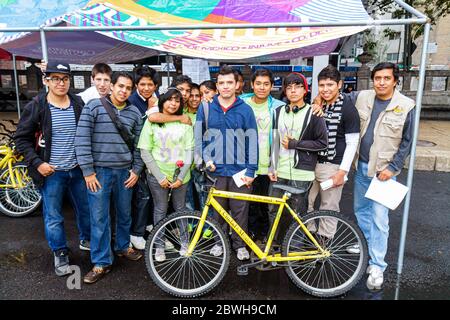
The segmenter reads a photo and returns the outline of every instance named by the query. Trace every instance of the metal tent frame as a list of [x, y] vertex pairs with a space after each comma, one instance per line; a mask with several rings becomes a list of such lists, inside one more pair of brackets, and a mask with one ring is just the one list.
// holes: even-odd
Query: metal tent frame
[[[338, 26], [384, 26], [395, 25], [424, 24], [425, 26], [420, 62], [419, 75], [419, 82], [416, 96], [415, 121], [412, 147], [408, 170], [407, 184], [409, 191], [406, 196], [403, 214], [398, 258], [397, 273], [402, 274], [407, 229], [412, 189], [413, 176], [420, 117], [425, 79], [426, 61], [427, 46], [429, 39], [429, 35], [431, 26], [430, 21], [425, 15], [404, 2], [400, 0], [394, 0], [395, 3], [416, 18], [400, 19], [371, 20], [328, 22], [282, 23], [252, 24], [228, 24], [188, 25], [166, 26], [119, 26], [97, 27], [63, 27], [47, 26], [31, 28], [0, 28], [0, 32], [40, 32], [43, 60], [48, 61], [47, 46], [45, 34], [46, 31], [59, 32], [64, 32], [79, 31], [83, 32], [90, 31], [104, 31], [145, 30], [187, 30], [210, 29], [235, 29], [258, 28], [321, 27]], [[16, 74], [15, 56], [13, 56], [14, 62], [14, 69]], [[17, 77], [16, 79], [16, 92], [18, 98]], [[19, 115], [20, 118], [20, 107], [18, 101]]]

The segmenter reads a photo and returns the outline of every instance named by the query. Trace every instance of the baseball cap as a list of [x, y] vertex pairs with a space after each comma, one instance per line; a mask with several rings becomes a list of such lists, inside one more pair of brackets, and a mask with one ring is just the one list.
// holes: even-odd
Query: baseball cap
[[69, 64], [67, 63], [55, 61], [49, 61], [45, 72], [47, 74], [53, 73], [57, 73], [70, 74], [71, 71], [70, 68]]

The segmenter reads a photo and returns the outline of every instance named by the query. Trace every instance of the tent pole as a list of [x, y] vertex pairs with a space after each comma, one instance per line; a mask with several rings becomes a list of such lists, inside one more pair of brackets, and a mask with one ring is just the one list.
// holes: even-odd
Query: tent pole
[[[48, 51], [47, 44], [46, 40], [45, 33], [44, 29], [40, 29], [41, 46], [42, 50], [42, 55], [43, 59], [47, 64], [48, 62]], [[48, 92], [48, 88], [46, 85], [45, 88], [46, 92]]]
[[406, 11], [419, 18], [423, 18], [428, 19], [426, 18], [428, 17], [419, 11], [412, 7], [408, 4], [401, 0], [394, 0], [394, 2], [395, 2]]
[[[179, 30], [193, 30], [216, 29], [236, 29], [259, 28], [263, 29], [272, 28], [288, 28], [311, 27], [340, 27], [371, 26], [417, 24], [426, 24], [428, 19], [424, 18], [395, 19], [375, 20], [370, 19], [364, 20], [321, 22], [306, 22], [262, 23], [250, 23], [246, 24], [242, 23], [229, 24], [175, 25], [148, 25], [144, 26], [134, 25], [98, 26], [71, 26], [67, 27], [44, 26], [39, 29], [35, 27], [17, 28], [0, 28], [0, 32], [33, 32], [45, 30], [51, 32], [67, 32], [80, 31], [84, 32], [93, 31], [119, 31], [142, 30], [153, 30], [157, 31], [166, 30], [172, 31]], [[415, 10], [409, 7], [403, 7], [408, 11]], [[395, 0], [399, 4], [405, 4], [401, 1]]]
[[168, 88], [170, 85], [170, 70], [169, 59], [169, 55], [167, 52], [166, 57], [166, 62], [167, 70], [167, 74], [168, 80], [167, 78], [168, 84]]
[[47, 62], [48, 62], [48, 53], [47, 44], [46, 40], [45, 33], [44, 29], [41, 29], [40, 32], [41, 43], [42, 51], [42, 56], [44, 61]]
[[412, 190], [412, 186], [414, 170], [414, 166], [416, 153], [416, 147], [418, 136], [420, 115], [422, 104], [423, 91], [425, 82], [426, 59], [430, 28], [430, 24], [428, 21], [425, 26], [421, 56], [419, 76], [419, 82], [416, 97], [415, 117], [412, 146], [408, 170], [407, 187], [408, 185], [409, 190], [406, 197], [403, 213], [398, 259], [397, 270], [398, 275], [402, 273], [404, 255], [406, 236]]
[[20, 106], [20, 102], [19, 91], [18, 80], [16, 62], [16, 58], [15, 54], [12, 54], [14, 75], [15, 86], [16, 94], [17, 109], [18, 115], [19, 120], [21, 115]]

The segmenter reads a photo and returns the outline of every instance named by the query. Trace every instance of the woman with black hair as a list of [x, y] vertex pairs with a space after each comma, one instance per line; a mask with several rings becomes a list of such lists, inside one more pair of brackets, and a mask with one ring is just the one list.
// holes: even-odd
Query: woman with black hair
[[[155, 225], [166, 216], [170, 200], [175, 211], [180, 211], [185, 209], [187, 185], [190, 179], [190, 168], [192, 163], [193, 157], [194, 140], [192, 127], [188, 125], [177, 122], [159, 123], [152, 123], [146, 121], [139, 139], [138, 147], [141, 151], [141, 156], [147, 167], [147, 181], [153, 198], [154, 208], [154, 221]], [[167, 92], [160, 97], [158, 104], [159, 112], [168, 115], [181, 115], [183, 111], [183, 100], [181, 92], [178, 89], [170, 87]], [[173, 249], [173, 244], [166, 240], [164, 244], [157, 245], [155, 260], [161, 262], [165, 260], [165, 249]], [[175, 173], [180, 164], [182, 160], [182, 165], [177, 176]], [[181, 256], [187, 248], [182, 246], [180, 252]], [[171, 197], [169, 200], [169, 193], [171, 189]]]
[[211, 102], [213, 98], [218, 92], [217, 93], [217, 88], [215, 82], [211, 80], [205, 80], [207, 81], [203, 81], [199, 86], [200, 86], [200, 91], [202, 96], [202, 100], [204, 101]]

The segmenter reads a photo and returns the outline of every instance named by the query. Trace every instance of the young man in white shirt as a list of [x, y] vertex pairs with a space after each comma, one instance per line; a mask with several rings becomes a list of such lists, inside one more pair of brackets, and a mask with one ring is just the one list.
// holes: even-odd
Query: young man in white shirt
[[104, 63], [96, 63], [93, 68], [91, 74], [94, 85], [82, 92], [78, 93], [78, 96], [80, 96], [86, 105], [91, 99], [98, 99], [105, 96], [110, 93], [110, 87], [112, 74], [112, 70], [110, 66]]

